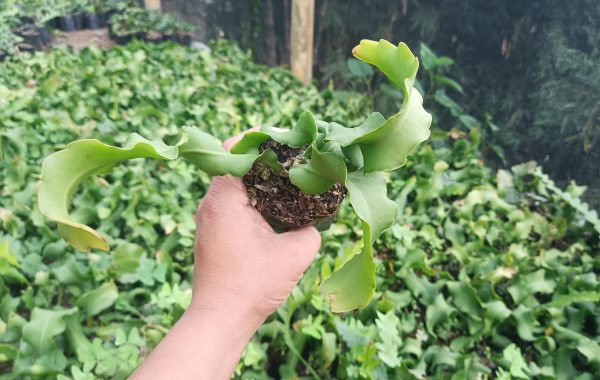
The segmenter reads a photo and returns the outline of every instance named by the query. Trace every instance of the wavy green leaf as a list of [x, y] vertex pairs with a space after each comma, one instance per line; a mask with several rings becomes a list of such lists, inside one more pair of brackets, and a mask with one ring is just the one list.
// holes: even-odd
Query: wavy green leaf
[[263, 126], [261, 130], [279, 143], [298, 148], [307, 145], [311, 144], [316, 141], [318, 134], [317, 125], [313, 115], [309, 112], [303, 112], [292, 129], [282, 131], [278, 128], [267, 126]]
[[330, 304], [333, 312], [342, 312], [366, 306], [372, 298], [375, 288], [375, 265], [373, 259], [372, 245], [379, 235], [396, 221], [398, 210], [396, 203], [387, 198], [387, 190], [385, 178], [381, 173], [371, 173], [365, 174], [358, 172], [348, 173], [346, 184], [353, 208], [362, 221], [363, 233], [363, 251], [354, 256], [322, 283], [321, 292]]
[[42, 352], [52, 347], [54, 342], [53, 338], [57, 335], [61, 334], [66, 328], [64, 317], [71, 315], [77, 312], [77, 308], [61, 310], [49, 310], [38, 308], [34, 308], [31, 314], [30, 320], [24, 325], [22, 331], [23, 339], [32, 345], [38, 352]]
[[213, 136], [194, 127], [184, 126], [183, 129], [186, 133], [188, 137], [186, 142], [179, 147], [180, 156], [196, 166], [201, 170], [212, 176], [229, 174], [240, 177], [248, 172], [259, 155], [257, 154], [231, 154], [222, 147], [222, 142]]
[[336, 123], [331, 123], [329, 127], [329, 132], [326, 137], [326, 140], [335, 141], [339, 143], [340, 145], [345, 146], [351, 145], [355, 140], [369, 132], [374, 130], [380, 126], [385, 122], [385, 119], [378, 111], [370, 114], [364, 122], [359, 126], [355, 128], [348, 128]]
[[419, 65], [418, 60], [404, 43], [395, 46], [384, 40], [377, 41], [362, 40], [358, 46], [353, 49], [353, 54], [359, 59], [378, 67], [391, 81], [403, 91], [404, 95], [403, 103], [399, 112], [380, 124], [381, 118], [376, 114], [372, 114], [359, 128], [332, 127], [330, 139], [334, 139], [344, 146], [355, 144], [359, 145], [363, 155], [365, 172], [385, 171], [397, 169], [405, 164], [408, 156], [418, 144], [428, 139], [430, 134], [431, 116], [422, 106], [423, 98], [417, 89], [413, 87]]
[[113, 305], [117, 299], [119, 294], [117, 287], [114, 282], [110, 281], [97, 288], [87, 292], [80, 296], [75, 303], [79, 307], [85, 312], [88, 317], [94, 316]]
[[[89, 176], [110, 171], [114, 166], [127, 159], [146, 157], [167, 160], [174, 160], [178, 155], [177, 146], [169, 146], [160, 140], [148, 140], [137, 134], [132, 134], [122, 148], [107, 145], [94, 139], [76, 141], [68, 145], [66, 149], [54, 153], [45, 159], [42, 166], [41, 180], [38, 192], [38, 202], [40, 211], [51, 220], [57, 222], [59, 230], [63, 238], [76, 249], [85, 252], [94, 248], [108, 251], [108, 245], [105, 239], [95, 230], [71, 219], [68, 212], [69, 200], [80, 183]], [[185, 135], [181, 142], [186, 141]]]
[[343, 159], [334, 153], [330, 152], [320, 152], [313, 146], [310, 160], [307, 164], [303, 164], [295, 167], [289, 170], [289, 177], [292, 183], [305, 192], [313, 194], [320, 194], [330, 189], [337, 182], [346, 183], [347, 170]]

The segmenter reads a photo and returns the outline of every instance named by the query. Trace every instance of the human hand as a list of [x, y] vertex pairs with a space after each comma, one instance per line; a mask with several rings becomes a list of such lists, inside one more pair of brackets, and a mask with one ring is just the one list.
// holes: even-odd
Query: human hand
[[[277, 234], [249, 202], [244, 183], [239, 179], [228, 176], [214, 177], [207, 194], [198, 209], [196, 217], [197, 226], [196, 233], [194, 282], [191, 305], [167, 335], [130, 378], [149, 380], [170, 378], [185, 379], [229, 379], [245, 346], [266, 318], [284, 302], [318, 251], [320, 244], [320, 235], [314, 227], [306, 227]], [[227, 150], [242, 137], [238, 136], [224, 142]]]
[[[320, 244], [320, 236], [317, 230], [311, 226], [288, 231], [280, 234], [276, 233], [255, 208], [250, 205], [245, 186], [241, 179], [229, 176], [213, 177], [209, 191], [199, 206], [196, 217], [197, 226], [196, 233], [194, 282], [191, 308], [217, 310], [229, 314], [241, 314], [246, 321], [257, 324], [256, 328], [284, 302], [318, 251]], [[223, 146], [229, 150], [243, 135], [239, 135], [226, 141]]]

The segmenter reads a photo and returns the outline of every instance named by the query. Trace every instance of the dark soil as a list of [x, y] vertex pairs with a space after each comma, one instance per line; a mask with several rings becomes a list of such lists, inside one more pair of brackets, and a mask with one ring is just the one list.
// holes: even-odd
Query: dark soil
[[337, 183], [328, 191], [319, 195], [306, 194], [289, 181], [288, 170], [293, 167], [295, 163], [300, 162], [304, 159], [303, 154], [305, 148], [292, 148], [278, 143], [273, 140], [269, 140], [260, 146], [261, 152], [267, 149], [273, 150], [276, 154], [280, 163], [284, 166], [285, 170], [279, 173], [273, 169], [261, 163], [255, 163], [252, 168], [243, 178], [252, 204], [272, 226], [278, 229], [285, 229], [311, 225], [315, 225], [319, 230], [327, 229], [333, 221], [338, 211], [339, 206], [345, 195], [345, 189], [342, 183]]

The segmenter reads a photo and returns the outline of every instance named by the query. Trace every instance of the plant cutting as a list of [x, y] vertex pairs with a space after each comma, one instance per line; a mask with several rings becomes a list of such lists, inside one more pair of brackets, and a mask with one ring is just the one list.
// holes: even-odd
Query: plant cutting
[[72, 219], [68, 211], [69, 198], [84, 179], [94, 174], [103, 174], [127, 159], [145, 157], [171, 161], [180, 157], [212, 176], [227, 174], [243, 178], [251, 202], [275, 228], [287, 228], [314, 225], [321, 229], [327, 228], [336, 214], [340, 203], [346, 194], [361, 221], [363, 229], [363, 250], [350, 257], [322, 283], [321, 290], [335, 313], [368, 305], [375, 290], [375, 268], [372, 246], [377, 237], [394, 223], [398, 212], [396, 203], [387, 198], [384, 172], [400, 168], [417, 145], [427, 139], [432, 116], [423, 109], [421, 93], [413, 86], [419, 65], [418, 60], [403, 42], [396, 46], [384, 40], [376, 41], [364, 40], [352, 50], [354, 56], [379, 68], [405, 95], [400, 111], [387, 119], [378, 113], [371, 113], [359, 127], [348, 128], [334, 122], [316, 121], [310, 112], [304, 112], [292, 128], [284, 130], [268, 126], [248, 133], [228, 152], [223, 149], [219, 140], [195, 127], [184, 126], [180, 141], [171, 147], [160, 140], [149, 140], [135, 133], [131, 135], [123, 147], [110, 146], [94, 139], [78, 140], [45, 159], [42, 168], [42, 176], [38, 194], [38, 201], [41, 212], [56, 223], [63, 238], [77, 250], [108, 249], [107, 240], [92, 228]]

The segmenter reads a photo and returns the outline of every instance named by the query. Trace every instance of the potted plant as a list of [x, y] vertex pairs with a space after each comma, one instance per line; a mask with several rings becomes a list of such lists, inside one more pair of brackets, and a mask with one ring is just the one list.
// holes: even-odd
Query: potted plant
[[80, 30], [84, 29], [85, 25], [85, 20], [84, 15], [88, 6], [89, 0], [72, 0], [72, 5], [71, 12], [75, 25], [75, 30]]
[[68, 212], [68, 200], [82, 180], [93, 174], [108, 172], [114, 166], [128, 159], [142, 157], [171, 160], [181, 157], [211, 176], [228, 174], [243, 178], [252, 204], [276, 227], [289, 227], [313, 224], [325, 229], [337, 211], [340, 201], [347, 195], [362, 224], [363, 250], [349, 259], [321, 284], [321, 291], [335, 312], [339, 312], [365, 306], [370, 302], [375, 288], [375, 268], [372, 245], [379, 235], [395, 222], [398, 210], [395, 202], [387, 198], [386, 180], [383, 172], [398, 169], [406, 163], [407, 157], [415, 147], [429, 137], [431, 117], [422, 107], [423, 97], [413, 85], [419, 65], [418, 60], [405, 44], [393, 45], [385, 40], [375, 41], [364, 40], [352, 51], [356, 57], [379, 68], [405, 95], [400, 111], [386, 119], [380, 113], [371, 113], [359, 127], [348, 128], [334, 122], [316, 121], [309, 112], [304, 112], [292, 128], [285, 130], [266, 126], [257, 131], [247, 133], [228, 153], [217, 139], [195, 127], [183, 127], [182, 139], [172, 147], [159, 140], [148, 140], [134, 133], [122, 148], [107, 145], [95, 139], [79, 140], [46, 158], [43, 163], [38, 198], [39, 210], [51, 220], [55, 221], [63, 238], [77, 250], [108, 249], [107, 240], [95, 230], [72, 219]]
[[39, 36], [40, 44], [44, 46], [49, 46], [51, 42], [51, 35], [49, 30], [46, 25], [52, 20], [56, 18], [60, 13], [61, 8], [56, 6], [56, 1], [52, 0], [30, 0], [22, 5], [22, 13], [28, 17], [31, 21], [30, 29], [35, 30]]
[[85, 28], [90, 29], [97, 29], [102, 28], [99, 14], [100, 4], [101, 2], [98, 0], [89, 0], [85, 7], [84, 18], [84, 22]]
[[74, 9], [73, 3], [68, 2], [61, 2], [57, 5], [57, 9], [60, 15], [56, 19], [55, 23], [58, 27], [59, 30], [66, 32], [71, 32], [75, 30], [77, 26], [74, 16], [71, 14]]
[[173, 16], [169, 14], [166, 14], [159, 18], [154, 26], [155, 29], [163, 35], [163, 39], [166, 41], [178, 42], [178, 37], [176, 33], [178, 23], [177, 19]]
[[196, 28], [192, 25], [187, 23], [179, 23], [178, 29], [177, 32], [177, 38], [180, 44], [187, 46], [190, 46], [192, 41], [192, 34]]

